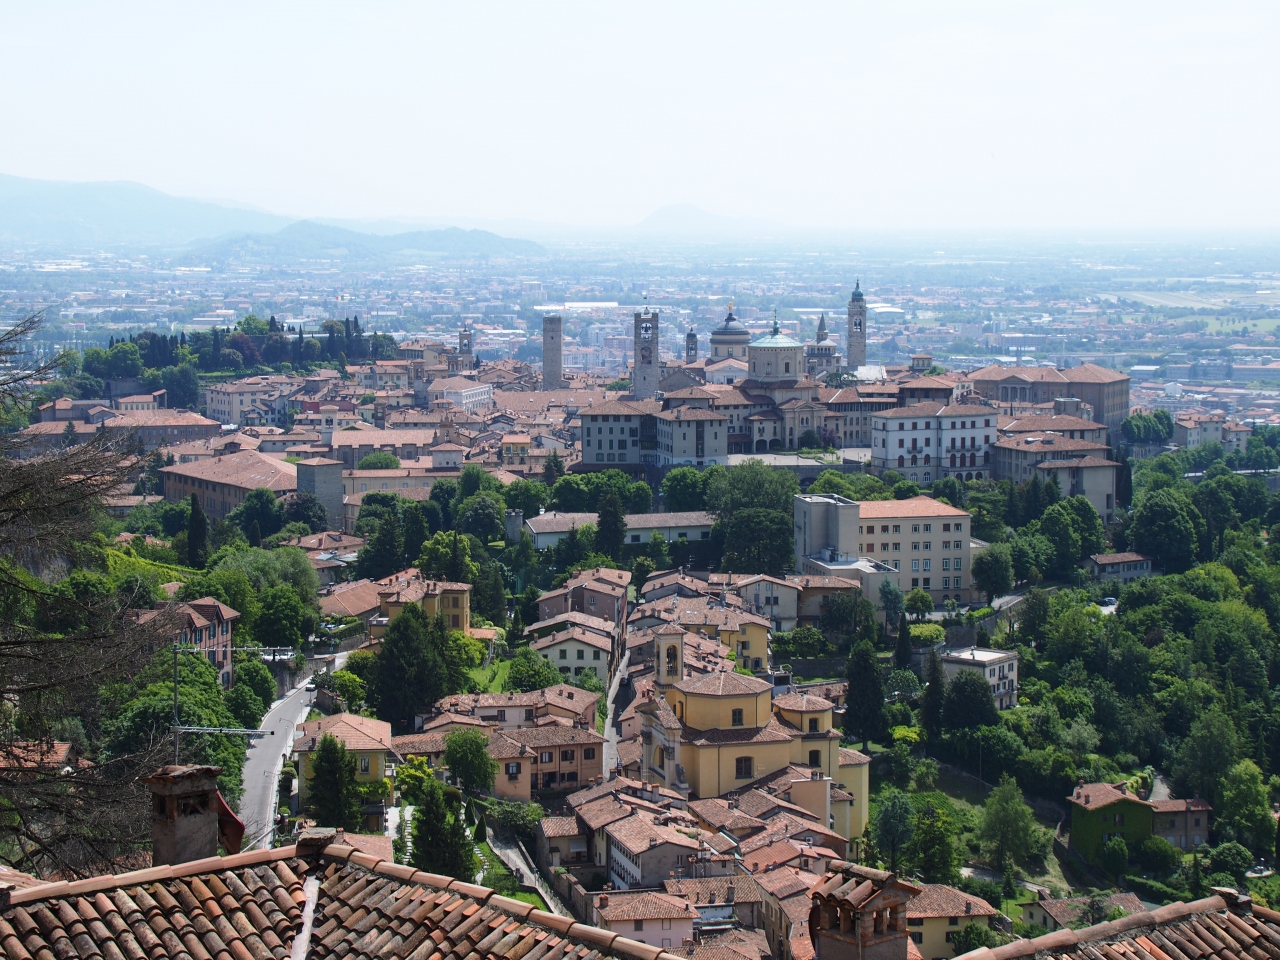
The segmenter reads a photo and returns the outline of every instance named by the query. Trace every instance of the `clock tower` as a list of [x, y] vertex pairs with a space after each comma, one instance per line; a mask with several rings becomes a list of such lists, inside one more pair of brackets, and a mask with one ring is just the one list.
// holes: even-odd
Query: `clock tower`
[[847, 339], [848, 343], [847, 358], [848, 369], [852, 371], [866, 364], [866, 302], [858, 281], [848, 303], [847, 311], [848, 317], [848, 330]]
[[634, 361], [632, 379], [632, 396], [638, 400], [652, 399], [656, 393], [659, 376], [659, 311], [652, 311], [646, 306], [644, 310], [634, 313]]

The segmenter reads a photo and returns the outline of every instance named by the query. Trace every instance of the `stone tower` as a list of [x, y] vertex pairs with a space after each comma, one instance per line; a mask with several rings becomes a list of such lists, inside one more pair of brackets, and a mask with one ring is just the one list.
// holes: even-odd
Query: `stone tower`
[[652, 399], [656, 392], [659, 379], [659, 311], [652, 311], [646, 306], [643, 311], [634, 313], [634, 362], [632, 380], [632, 394], [635, 399], [642, 400]]
[[848, 355], [847, 364], [850, 371], [866, 365], [866, 304], [864, 296], [860, 289], [860, 281], [855, 284], [855, 288], [848, 304]]
[[698, 343], [697, 336], [692, 328], [686, 333], [685, 344], [685, 363], [692, 364], [696, 362], [698, 358]]
[[465, 320], [458, 336], [458, 369], [460, 372], [475, 370], [475, 360], [473, 350], [473, 344], [474, 332], [469, 328]]
[[548, 314], [543, 317], [543, 367], [542, 390], [554, 390], [563, 388], [562, 333], [562, 317], [558, 314]]

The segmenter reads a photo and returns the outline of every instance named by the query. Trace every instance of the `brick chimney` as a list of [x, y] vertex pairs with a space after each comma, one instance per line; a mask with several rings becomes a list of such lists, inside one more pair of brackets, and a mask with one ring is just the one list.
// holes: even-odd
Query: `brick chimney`
[[152, 836], [154, 865], [180, 864], [217, 855], [219, 846], [219, 813], [223, 804], [217, 788], [217, 778], [222, 768], [211, 766], [178, 766], [168, 765], [139, 781], [147, 785], [152, 795]]

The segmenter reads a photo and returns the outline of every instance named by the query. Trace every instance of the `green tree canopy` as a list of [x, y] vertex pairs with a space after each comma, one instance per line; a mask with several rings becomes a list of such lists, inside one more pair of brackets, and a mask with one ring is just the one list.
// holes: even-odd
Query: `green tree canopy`
[[379, 451], [365, 455], [356, 466], [358, 470], [388, 470], [400, 468], [401, 464], [399, 458], [389, 451]]
[[884, 687], [874, 650], [870, 643], [863, 641], [852, 650], [848, 666], [848, 694], [846, 700], [845, 727], [846, 733], [861, 740], [865, 752], [872, 737], [882, 737], [885, 728]]
[[1008, 544], [996, 543], [986, 548], [972, 563], [972, 573], [973, 585], [986, 594], [988, 606], [992, 604], [996, 598], [1005, 595], [1013, 588], [1014, 582], [1013, 565]]
[[914, 833], [915, 821], [915, 812], [907, 795], [893, 787], [883, 792], [872, 825], [872, 835], [876, 848], [887, 861], [891, 872], [897, 873], [900, 859], [907, 850]]
[[960, 669], [947, 685], [942, 718], [944, 728], [949, 731], [977, 730], [981, 727], [996, 725], [999, 720], [989, 684], [982, 670]]
[[412, 834], [412, 865], [423, 871], [456, 878], [468, 883], [474, 881], [478, 865], [474, 845], [467, 832], [460, 807], [447, 801], [443, 785], [432, 776], [423, 780], [419, 802], [414, 811]]
[[491, 791], [499, 764], [487, 752], [488, 736], [475, 729], [455, 729], [446, 735], [443, 761], [465, 790], [472, 792]]
[[783, 577], [795, 567], [793, 523], [790, 514], [771, 509], [748, 508], [735, 511], [726, 518], [716, 523], [724, 529], [724, 570], [737, 573], [766, 574], [777, 577]]
[[[998, 786], [988, 795], [980, 812], [977, 835], [990, 861], [1001, 870], [1015, 863], [1024, 864], [1037, 850], [1040, 831], [1031, 809], [1025, 802], [1020, 788], [1012, 777], [1005, 775]], [[961, 676], [970, 671], [961, 671]]]
[[356, 781], [356, 759], [337, 738], [327, 733], [322, 736], [311, 761], [312, 774], [310, 778], [308, 802], [312, 815], [318, 824], [355, 832], [360, 828], [361, 808], [359, 788]]
[[526, 646], [520, 648], [512, 659], [505, 682], [507, 691], [528, 692], [541, 689], [561, 683], [564, 679], [557, 669], [539, 653]]
[[671, 470], [664, 478], [661, 485], [661, 492], [665, 498], [667, 512], [684, 512], [701, 511], [706, 509], [704, 473], [693, 467], [681, 467]]

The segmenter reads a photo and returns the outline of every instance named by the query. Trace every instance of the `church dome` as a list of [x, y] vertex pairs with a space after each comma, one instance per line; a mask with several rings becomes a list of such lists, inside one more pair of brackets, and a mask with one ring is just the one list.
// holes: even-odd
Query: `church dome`
[[855, 289], [851, 295], [851, 301], [860, 301], [866, 299], [860, 289], [860, 281], [856, 281]]
[[745, 357], [747, 348], [752, 336], [745, 326], [733, 315], [731, 302], [727, 315], [721, 324], [714, 328], [710, 335], [711, 359], [727, 357]]

